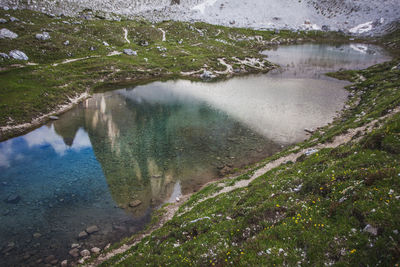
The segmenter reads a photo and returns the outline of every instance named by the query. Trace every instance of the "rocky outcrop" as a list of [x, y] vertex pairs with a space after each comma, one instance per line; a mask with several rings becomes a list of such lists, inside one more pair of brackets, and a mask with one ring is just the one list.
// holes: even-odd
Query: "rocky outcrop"
[[233, 0], [229, 1], [219, 0], [155, 0], [151, 1], [141, 0], [115, 0], [111, 1], [103, 0], [68, 0], [62, 1], [40, 0], [35, 1], [1, 0], [1, 4], [8, 8], [26, 8], [45, 12], [54, 15], [78, 15], [85, 19], [92, 19], [96, 17], [114, 19], [120, 19], [112, 15], [112, 13], [131, 16], [139, 16], [158, 21], [170, 19], [187, 21], [196, 20], [236, 27], [269, 28], [311, 29], [326, 30], [341, 30], [347, 32], [365, 24], [372, 25], [361, 31], [355, 31], [354, 34], [378, 34], [387, 29], [387, 25], [400, 19], [400, 6], [398, 0], [373, 1], [369, 0], [360, 1], [344, 0], [305, 0], [301, 1], [287, 0]]

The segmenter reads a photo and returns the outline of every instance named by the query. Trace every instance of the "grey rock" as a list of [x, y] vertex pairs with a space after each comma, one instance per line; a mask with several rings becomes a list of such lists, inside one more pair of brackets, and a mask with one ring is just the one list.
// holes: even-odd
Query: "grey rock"
[[148, 46], [149, 45], [148, 41], [142, 40], [142, 42], [141, 40], [139, 44], [144, 47]]
[[79, 257], [79, 249], [77, 248], [73, 248], [75, 249], [71, 249], [69, 252], [70, 255], [75, 258], [78, 257]]
[[18, 37], [18, 34], [15, 33], [5, 28], [4, 28], [0, 30], [0, 39], [6, 39], [4, 38], [10, 39], [14, 39]]
[[85, 239], [89, 236], [88, 235], [86, 231], [83, 231], [78, 234], [78, 238], [79, 240], [84, 239]]
[[100, 251], [100, 248], [96, 247], [93, 247], [91, 250], [92, 253], [96, 254], [100, 253], [101, 249]]
[[93, 46], [91, 46], [90, 49], [90, 51], [95, 51], [97, 48]]
[[84, 257], [90, 256], [90, 251], [86, 249], [84, 251], [83, 249], [80, 253], [81, 256]]
[[20, 196], [15, 194], [12, 194], [8, 196], [8, 198], [4, 201], [7, 203], [17, 204], [21, 199], [21, 197]]
[[306, 150], [304, 154], [307, 156], [311, 155], [318, 152], [318, 150], [316, 149], [308, 149], [307, 152]]
[[61, 267], [67, 267], [68, 265], [68, 260], [63, 260], [61, 263]]
[[79, 244], [75, 243], [74, 242], [71, 246], [72, 250], [74, 248], [78, 248], [81, 246]]
[[66, 46], [68, 46], [70, 43], [69, 39], [68, 41], [67, 39], [63, 44]]
[[60, 118], [57, 116], [49, 116], [49, 119], [53, 120], [57, 120]]
[[0, 18], [0, 23], [7, 23], [7, 20], [3, 18]]
[[140, 205], [141, 205], [142, 202], [139, 200], [133, 200], [135, 201], [131, 201], [129, 204], [130, 207], [136, 207]]
[[365, 232], [367, 232], [375, 236], [379, 235], [378, 234], [378, 229], [374, 227], [369, 224], [367, 224], [363, 230]]
[[321, 27], [322, 31], [330, 31], [330, 27], [328, 25], [324, 25]]
[[14, 59], [19, 60], [23, 60], [27, 61], [29, 59], [25, 53], [19, 50], [12, 50], [11, 52], [10, 50], [9, 56]]
[[0, 53], [0, 57], [4, 58], [5, 59], [9, 59], [10, 58], [9, 55], [8, 55], [5, 53]]
[[99, 231], [100, 230], [97, 225], [93, 225], [91, 226], [90, 226], [86, 228], [86, 231], [88, 234], [92, 234]]
[[44, 40], [42, 41], [50, 40], [51, 38], [50, 34], [47, 32], [42, 32], [44, 33], [39, 33], [35, 35], [35, 38], [39, 40]]
[[14, 17], [10, 17], [10, 21], [12, 22], [16, 22], [21, 21], [19, 19]]
[[215, 75], [212, 74], [212, 72], [206, 70], [200, 75], [200, 79], [201, 78], [204, 80], [215, 78]]
[[124, 54], [137, 56], [137, 52], [132, 50], [133, 49], [124, 49], [123, 52]]
[[109, 46], [109, 44], [105, 41], [103, 41], [103, 45], [105, 46]]

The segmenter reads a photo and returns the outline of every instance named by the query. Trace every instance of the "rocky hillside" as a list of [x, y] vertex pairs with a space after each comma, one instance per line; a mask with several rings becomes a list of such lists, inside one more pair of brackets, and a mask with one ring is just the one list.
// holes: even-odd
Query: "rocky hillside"
[[112, 13], [129, 16], [140, 16], [152, 20], [160, 21], [169, 19], [187, 21], [202, 21], [214, 24], [242, 27], [263, 28], [272, 29], [270, 28], [341, 30], [353, 34], [362, 34], [367, 35], [380, 34], [389, 30], [392, 22], [400, 19], [400, 5], [398, 0], [387, 0], [377, 1], [365, 0], [361, 1], [345, 0], [295, 0], [233, 0], [229, 1], [221, 0], [133, 0], [126, 1], [122, 0], [67, 0], [63, 1], [45, 0], [0, 0], [1, 6], [8, 8], [26, 8], [41, 11], [46, 13], [59, 15], [61, 13], [68, 15], [76, 15], [85, 10], [92, 10], [94, 15], [116, 18], [110, 15]]

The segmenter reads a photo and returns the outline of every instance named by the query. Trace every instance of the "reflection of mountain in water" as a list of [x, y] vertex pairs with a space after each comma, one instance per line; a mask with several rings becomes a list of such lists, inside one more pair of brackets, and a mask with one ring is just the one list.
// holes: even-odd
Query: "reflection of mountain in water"
[[[278, 145], [267, 141], [262, 137], [249, 131], [239, 123], [230, 119], [228, 115], [213, 109], [203, 103], [192, 101], [183, 101], [175, 96], [162, 95], [163, 99], [170, 97], [168, 104], [155, 101], [138, 96], [128, 98], [121, 94], [130, 94], [134, 91], [119, 90], [119, 93], [108, 93], [97, 95], [83, 103], [77, 108], [66, 114], [69, 118], [64, 117], [54, 123], [54, 128], [63, 138], [67, 144], [72, 144], [76, 132], [82, 125], [88, 133], [96, 158], [100, 162], [113, 198], [118, 205], [128, 210], [136, 216], [142, 216], [149, 207], [159, 204], [169, 199], [179, 180], [183, 193], [191, 192], [209, 180], [217, 176], [220, 169], [226, 166], [230, 168], [237, 167], [250, 163], [264, 156], [266, 151], [270, 153], [279, 149]], [[141, 201], [141, 205], [130, 208], [129, 203], [137, 199]]]

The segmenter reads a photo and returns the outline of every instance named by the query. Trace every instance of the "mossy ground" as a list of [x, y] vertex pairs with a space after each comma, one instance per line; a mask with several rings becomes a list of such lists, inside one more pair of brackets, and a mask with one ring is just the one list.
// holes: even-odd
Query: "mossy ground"
[[[309, 141], [299, 144], [298, 148], [311, 146], [316, 143], [329, 142], [332, 138], [349, 130], [378, 119], [375, 130], [356, 136], [360, 140], [336, 147], [323, 149], [312, 155], [301, 157], [295, 162], [289, 162], [271, 170], [255, 180], [248, 186], [199, 202], [198, 200], [219, 191], [217, 184], [211, 184], [191, 197], [181, 208], [175, 217], [158, 230], [125, 253], [114, 257], [102, 265], [133, 266], [221, 266], [227, 265], [240, 266], [280, 266], [285, 265], [318, 266], [334, 264], [340, 266], [397, 266], [400, 262], [400, 154], [400, 114], [381, 119], [400, 105], [400, 70], [396, 68], [400, 59], [359, 71], [338, 72], [330, 76], [349, 78], [357, 82], [347, 88], [354, 95], [349, 101], [352, 106], [336, 121], [314, 134]], [[291, 148], [264, 161], [268, 162], [289, 153]], [[376, 233], [365, 231], [368, 224]], [[360, 98], [359, 104], [353, 103], [355, 98]], [[366, 79], [360, 82], [360, 74]], [[240, 179], [251, 176], [245, 174]]]
[[[288, 42], [321, 40], [330, 41], [342, 41], [347, 38], [337, 33], [279, 31], [279, 33], [246, 29], [230, 28], [202, 23], [191, 23], [167, 21], [155, 24], [145, 21], [135, 21], [129, 20], [113, 21], [96, 18], [92, 20], [67, 17], [53, 18], [41, 13], [25, 10], [8, 11], [0, 10], [0, 17], [8, 20], [11, 15], [20, 20], [0, 25], [20, 35], [14, 40], [0, 39], [0, 52], [7, 53], [15, 48], [26, 53], [30, 62], [38, 65], [30, 66], [23, 61], [0, 59], [0, 126], [13, 125], [29, 122], [34, 118], [52, 112], [61, 104], [67, 103], [69, 99], [88, 90], [90, 94], [98, 88], [105, 89], [117, 84], [131, 84], [165, 78], [197, 79], [192, 76], [183, 76], [181, 72], [197, 71], [203, 68], [213, 71], [223, 71], [227, 68], [218, 62], [218, 58], [225, 58], [225, 62], [240, 70], [235, 75], [247, 73], [265, 72], [272, 68], [268, 62], [257, 68], [238, 63], [234, 58], [243, 59], [247, 57], [262, 60], [264, 56], [258, 52], [271, 46], [270, 40], [283, 43]], [[128, 48], [137, 51], [138, 56], [119, 55], [107, 56], [112, 51], [121, 51]], [[50, 32], [51, 40], [44, 41], [35, 39], [35, 35], [44, 31]], [[19, 133], [11, 131], [0, 136], [0, 141]], [[65, 64], [59, 64], [64, 60], [82, 58], [89, 58]], [[125, 40], [124, 29], [128, 31], [127, 37], [130, 43]], [[166, 32], [166, 40], [164, 41], [161, 29]], [[142, 42], [147, 42], [149, 46], [141, 46]], [[110, 46], [105, 46], [102, 42], [107, 42]], [[63, 45], [68, 39], [69, 45]], [[227, 76], [222, 74], [219, 78]], [[92, 46], [95, 50], [89, 50]]]

